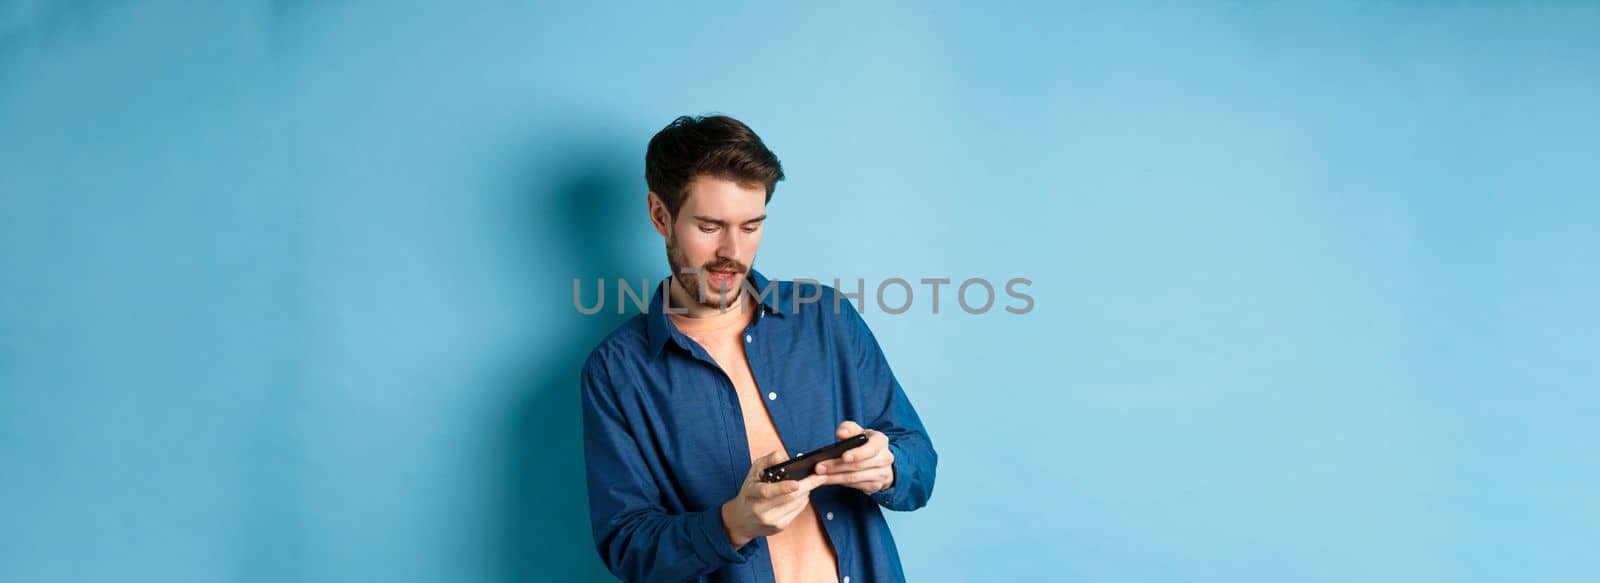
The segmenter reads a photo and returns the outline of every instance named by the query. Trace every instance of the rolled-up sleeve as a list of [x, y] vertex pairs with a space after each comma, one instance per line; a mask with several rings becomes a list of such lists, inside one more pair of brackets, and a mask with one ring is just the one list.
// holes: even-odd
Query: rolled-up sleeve
[[660, 493], [619, 403], [619, 382], [627, 383], [609, 371], [603, 354], [597, 353], [586, 362], [581, 374], [583, 429], [591, 523], [597, 551], [610, 572], [626, 581], [680, 581], [702, 576], [726, 565], [745, 562], [754, 550], [754, 544], [735, 550], [723, 529], [719, 507], [697, 512], [669, 514], [660, 503]]
[[891, 510], [910, 511], [926, 506], [933, 491], [937, 464], [937, 453], [919, 416], [893, 373], [881, 348], [863, 318], [849, 301], [839, 302], [838, 326], [847, 350], [855, 359], [854, 366], [868, 411], [876, 410], [876, 414], [868, 417], [863, 426], [884, 433], [889, 439], [894, 461], [895, 480], [891, 487], [871, 495], [878, 504]]

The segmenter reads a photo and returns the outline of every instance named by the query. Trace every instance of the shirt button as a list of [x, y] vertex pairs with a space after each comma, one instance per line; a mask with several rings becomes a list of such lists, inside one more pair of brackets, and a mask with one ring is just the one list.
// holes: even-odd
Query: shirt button
[[850, 577], [848, 576], [844, 576], [842, 580], [842, 583], [849, 583], [850, 581]]
[[748, 334], [744, 336], [747, 343], [753, 342], [752, 341], [752, 336]]
[[769, 400], [774, 400], [778, 397], [777, 396], [775, 392], [769, 392], [767, 396], [768, 396]]
[[826, 519], [830, 521], [834, 519], [834, 514], [831, 512], [827, 512], [826, 515]]

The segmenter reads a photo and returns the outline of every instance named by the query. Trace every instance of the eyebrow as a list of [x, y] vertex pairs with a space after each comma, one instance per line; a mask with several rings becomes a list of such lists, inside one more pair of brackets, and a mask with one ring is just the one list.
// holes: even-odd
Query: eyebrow
[[[726, 221], [706, 216], [698, 215], [694, 215], [693, 218], [701, 222], [713, 224], [720, 226], [725, 226], [729, 223]], [[756, 217], [742, 223], [747, 225], [764, 221], [767, 215], [763, 214], [763, 215]]]

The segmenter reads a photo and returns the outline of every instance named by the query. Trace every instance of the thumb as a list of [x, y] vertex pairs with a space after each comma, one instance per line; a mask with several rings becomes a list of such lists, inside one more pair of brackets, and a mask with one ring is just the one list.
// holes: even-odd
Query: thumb
[[841, 440], [862, 433], [863, 429], [853, 421], [846, 420], [841, 423], [836, 431], [836, 438]]
[[761, 471], [771, 466], [788, 460], [788, 456], [782, 449], [770, 451], [754, 460], [750, 469], [747, 475], [750, 477], [758, 476]]

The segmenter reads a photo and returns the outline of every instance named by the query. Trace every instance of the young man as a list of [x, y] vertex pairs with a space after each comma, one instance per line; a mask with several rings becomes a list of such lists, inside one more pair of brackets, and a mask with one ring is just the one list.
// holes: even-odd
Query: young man
[[[654, 292], [648, 311], [625, 322], [593, 350], [581, 373], [584, 438], [593, 536], [602, 560], [615, 575], [629, 581], [875, 582], [904, 580], [895, 545], [879, 506], [907, 512], [925, 506], [933, 489], [937, 455], [915, 411], [858, 311], [834, 290], [822, 285], [770, 281], [751, 268], [762, 238], [766, 205], [783, 174], [779, 161], [748, 126], [728, 116], [679, 117], [651, 139], [646, 156], [649, 219], [664, 241], [671, 273]], [[864, 432], [868, 441], [802, 479], [762, 484], [758, 472], [799, 453]]]

